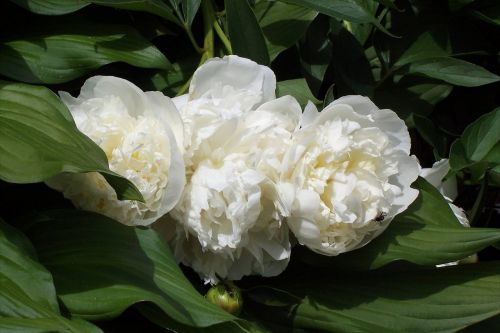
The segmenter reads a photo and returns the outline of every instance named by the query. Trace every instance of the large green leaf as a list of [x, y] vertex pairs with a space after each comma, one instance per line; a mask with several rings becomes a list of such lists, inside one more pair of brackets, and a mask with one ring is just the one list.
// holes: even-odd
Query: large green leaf
[[39, 264], [25, 248], [31, 246], [26, 238], [17, 230], [0, 220], [0, 332], [46, 332], [50, 331], [67, 332], [101, 332], [98, 328], [81, 320], [72, 321], [60, 315], [54, 286], [51, 275], [43, 266]]
[[390, 80], [385, 81], [382, 85], [378, 86], [375, 91], [375, 101], [377, 105], [382, 108], [388, 108], [394, 110], [400, 118], [404, 119], [408, 125], [412, 125], [413, 120], [411, 114], [429, 115], [433, 110], [435, 105], [446, 98], [451, 92], [454, 86], [441, 81], [425, 78], [408, 76], [403, 78], [396, 84]]
[[479, 4], [478, 8], [472, 11], [472, 15], [486, 22], [499, 26], [500, 24], [500, 6], [497, 1], [484, 1]]
[[259, 1], [254, 7], [254, 11], [264, 35], [266, 41], [267, 47], [271, 61], [275, 59], [278, 54], [295, 44], [302, 36], [311, 22], [317, 16], [317, 11], [294, 5], [278, 2]]
[[500, 229], [486, 228], [466, 228], [460, 225], [448, 204], [434, 187], [420, 177], [414, 184], [420, 191], [419, 197], [406, 211], [397, 216], [383, 233], [363, 248], [334, 257], [319, 256], [303, 251], [299, 252], [303, 257], [304, 262], [312, 264], [342, 270], [347, 269], [361, 270], [378, 268], [392, 262], [401, 260], [421, 265], [433, 265], [446, 263], [462, 259], [477, 252], [486, 247], [500, 242]]
[[[332, 31], [331, 36], [333, 47], [332, 59], [335, 75], [336, 91], [339, 96], [357, 94], [372, 97], [374, 92], [374, 80], [370, 65], [367, 59], [363, 48], [357, 39], [338, 22], [332, 19]], [[344, 51], [349, 49], [349, 53]]]
[[488, 71], [482, 67], [466, 61], [449, 57], [438, 57], [436, 58], [429, 58], [424, 60], [416, 61], [410, 64], [408, 69], [408, 73], [419, 74], [429, 77], [439, 79], [455, 85], [470, 87], [474, 87], [496, 82], [500, 80], [500, 76], [497, 75]]
[[439, 26], [436, 28], [425, 31], [416, 38], [409, 46], [404, 49], [403, 53], [395, 63], [396, 66], [402, 66], [414, 62], [432, 58], [445, 57], [451, 55], [451, 47], [448, 33], [443, 26]]
[[322, 15], [318, 15], [309, 26], [305, 35], [299, 43], [299, 52], [301, 68], [304, 76], [307, 81], [309, 86], [314, 94], [318, 97], [325, 79], [325, 75], [330, 64], [332, 56], [332, 44], [329, 36], [331, 32], [329, 18]]
[[482, 116], [473, 123], [468, 126], [464, 131], [460, 139], [456, 140], [451, 147], [450, 156], [450, 164], [453, 170], [457, 171], [473, 165], [478, 162], [485, 162], [493, 164], [495, 166], [500, 164], [500, 107], [489, 113]]
[[[496, 315], [500, 313], [500, 262], [489, 262], [488, 263], [464, 265], [443, 268], [401, 272], [376, 271], [361, 274], [347, 273], [334, 275], [327, 272], [305, 272], [276, 281], [275, 285], [286, 293], [295, 295], [299, 300], [294, 302], [289, 306], [268, 306], [261, 310], [263, 320], [287, 323], [295, 329], [317, 330], [340, 333], [345, 332], [403, 332], [424, 333], [431, 332], [442, 333], [453, 332], [470, 325]], [[268, 304], [274, 299], [272, 290], [267, 289], [254, 295], [250, 291], [249, 296], [261, 303]]]
[[255, 323], [248, 321], [238, 320], [225, 322], [207, 327], [193, 327], [181, 324], [168, 317], [156, 306], [146, 303], [137, 304], [138, 311], [149, 320], [160, 326], [171, 330], [177, 333], [217, 333], [221, 332], [242, 333], [271, 333], [264, 330]]
[[160, 0], [90, 0], [91, 3], [115, 8], [138, 11], [142, 11], [158, 15], [168, 20], [177, 24], [180, 24], [178, 19], [174, 14], [172, 8], [167, 5], [164, 1]]
[[88, 22], [81, 22], [77, 25], [61, 22], [60, 24], [44, 27], [40, 32], [36, 32], [19, 39], [13, 39], [0, 45], [0, 74], [16, 80], [32, 83], [42, 83], [53, 84], [66, 82], [84, 75], [106, 64], [121, 61], [137, 67], [165, 69], [169, 68], [170, 64], [166, 57], [153, 45], [136, 32], [132, 27], [120, 25], [100, 25]]
[[225, 0], [225, 6], [228, 30], [232, 48], [234, 54], [251, 59], [260, 64], [267, 65], [270, 63], [269, 55], [263, 34], [256, 17], [252, 9], [249, 5], [247, 1], [239, 1]]
[[290, 80], [280, 81], [277, 84], [277, 89], [278, 91], [277, 96], [279, 97], [287, 95], [291, 95], [296, 98], [300, 105], [304, 107], [309, 101], [314, 102], [312, 103], [316, 104], [321, 102], [315, 98], [309, 88], [305, 79], [294, 79]]
[[199, 9], [201, 2], [201, 0], [182, 0], [182, 5], [184, 20], [188, 26], [191, 26], [196, 15]]
[[356, 23], [371, 23], [384, 32], [388, 33], [386, 29], [381, 25], [376, 17], [371, 12], [370, 7], [364, 0], [337, 0], [333, 1], [329, 0], [281, 0], [281, 1], [313, 9], [319, 12], [332, 17]]
[[45, 15], [62, 15], [74, 12], [90, 4], [90, 2], [85, 0], [9, 0], [20, 6], [34, 13]]
[[448, 152], [447, 149], [447, 139], [443, 132], [440, 130], [432, 120], [424, 116], [417, 114], [413, 114], [412, 117], [415, 127], [420, 135], [434, 150], [434, 154], [441, 158], [445, 158]]
[[45, 15], [61, 15], [74, 12], [90, 4], [95, 4], [123, 9], [148, 12], [162, 17], [179, 25], [179, 20], [174, 16], [172, 9], [160, 0], [10, 0], [15, 3], [35, 13]]
[[154, 230], [128, 227], [115, 222], [101, 215], [78, 211], [57, 211], [44, 214], [32, 223], [26, 230], [38, 253], [40, 260], [52, 273], [59, 296], [73, 316], [91, 319], [109, 318], [116, 316], [135, 303], [146, 301], [154, 303], [169, 317], [183, 325], [205, 327], [236, 319], [206, 300], [200, 295], [183, 275], [166, 244]]
[[45, 87], [38, 87], [25, 84], [0, 81], [0, 179], [15, 183], [30, 183], [43, 181], [62, 172], [89, 172], [96, 171], [102, 173], [113, 187], [120, 199], [143, 200], [142, 195], [132, 183], [109, 170], [106, 155], [94, 142], [79, 131], [74, 123], [70, 113], [58, 97]]

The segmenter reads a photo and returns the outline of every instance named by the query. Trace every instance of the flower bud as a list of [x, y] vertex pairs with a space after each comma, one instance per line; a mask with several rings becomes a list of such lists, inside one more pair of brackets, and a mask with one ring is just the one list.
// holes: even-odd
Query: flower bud
[[207, 291], [206, 297], [210, 302], [218, 306], [228, 313], [235, 315], [239, 315], [243, 307], [243, 299], [242, 294], [239, 288], [232, 284], [219, 284], [214, 286]]

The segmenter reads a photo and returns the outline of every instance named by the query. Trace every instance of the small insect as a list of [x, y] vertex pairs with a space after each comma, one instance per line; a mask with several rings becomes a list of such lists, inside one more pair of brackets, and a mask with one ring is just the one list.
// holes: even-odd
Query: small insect
[[374, 219], [374, 221], [381, 222], [384, 220], [387, 215], [387, 213], [382, 211], [380, 212], [379, 212], [377, 216]]

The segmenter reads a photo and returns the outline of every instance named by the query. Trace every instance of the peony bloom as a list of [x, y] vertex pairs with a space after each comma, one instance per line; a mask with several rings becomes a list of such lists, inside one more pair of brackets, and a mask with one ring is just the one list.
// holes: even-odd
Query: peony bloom
[[216, 283], [219, 278], [237, 280], [246, 275], [256, 274], [271, 276], [281, 273], [288, 264], [291, 248], [288, 236], [289, 230], [282, 221], [276, 183], [279, 179], [281, 160], [290, 143], [292, 132], [297, 129], [301, 112], [300, 106], [295, 99], [289, 96], [275, 99], [275, 77], [270, 69], [238, 56], [228, 56], [221, 59], [212, 59], [198, 69], [194, 74], [189, 93], [175, 100], [186, 126], [186, 172], [188, 179], [181, 201], [169, 215], [176, 221], [175, 230], [170, 229], [171, 221], [156, 226], [166, 233], [174, 234], [171, 241], [177, 260], [193, 268], [207, 282]]
[[395, 215], [405, 210], [418, 194], [417, 190], [410, 188], [410, 184], [418, 177], [420, 168], [416, 158], [410, 155], [410, 137], [404, 122], [392, 111], [378, 109], [368, 98], [359, 96], [345, 96], [328, 105], [320, 114], [312, 104], [307, 105], [302, 118], [301, 127], [294, 135], [292, 144], [284, 159], [283, 170], [279, 187], [288, 213], [288, 225], [300, 243], [321, 254], [328, 255], [337, 255], [363, 246], [382, 232], [388, 225]]
[[149, 225], [172, 209], [179, 200], [185, 183], [184, 164], [181, 152], [183, 148], [183, 125], [177, 109], [170, 99], [159, 92], [144, 92], [127, 80], [114, 77], [95, 76], [89, 79], [84, 84], [78, 97], [74, 98], [65, 92], [60, 92], [61, 98], [69, 109], [78, 128], [100, 146], [107, 156], [110, 169], [133, 182], [145, 198], [145, 203], [118, 199], [113, 189], [99, 173], [73, 174], [61, 174], [46, 182], [49, 186], [60, 191], [79, 208], [101, 213], [127, 225]]
[[457, 186], [455, 177], [451, 177], [445, 181], [443, 181], [444, 177], [446, 176], [450, 169], [450, 167], [448, 159], [442, 159], [439, 161], [435, 162], [431, 168], [423, 168], [421, 171], [420, 176], [424, 178], [431, 184], [437, 188], [449, 204], [458, 221], [464, 226], [469, 227], [469, 222], [467, 218], [463, 209], [453, 204], [453, 200], [457, 197]]

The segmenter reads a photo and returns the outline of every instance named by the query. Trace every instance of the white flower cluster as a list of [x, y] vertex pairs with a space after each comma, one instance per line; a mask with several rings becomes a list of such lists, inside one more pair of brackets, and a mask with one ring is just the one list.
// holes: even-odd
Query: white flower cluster
[[99, 145], [107, 155], [110, 169], [132, 181], [143, 195], [146, 202], [118, 201], [113, 190], [98, 173], [62, 174], [47, 182], [50, 186], [63, 192], [77, 207], [102, 213], [128, 225], [151, 225], [167, 238], [178, 261], [192, 267], [205, 281], [214, 283], [221, 279], [237, 280], [247, 275], [273, 276], [283, 272], [289, 261], [293, 239], [319, 253], [326, 255], [335, 255], [361, 247], [382, 232], [396, 215], [406, 209], [419, 193], [410, 187], [421, 171], [416, 157], [410, 155], [410, 138], [404, 122], [392, 111], [378, 109], [367, 97], [349, 96], [338, 99], [320, 112], [310, 103], [303, 112], [298, 102], [291, 96], [275, 98], [276, 78], [269, 68], [238, 56], [210, 59], [196, 71], [191, 82], [189, 93], [171, 100], [158, 92], [143, 92], [128, 81], [112, 77], [93, 77], [85, 83], [78, 99], [61, 92], [61, 97], [69, 108], [79, 129]]

